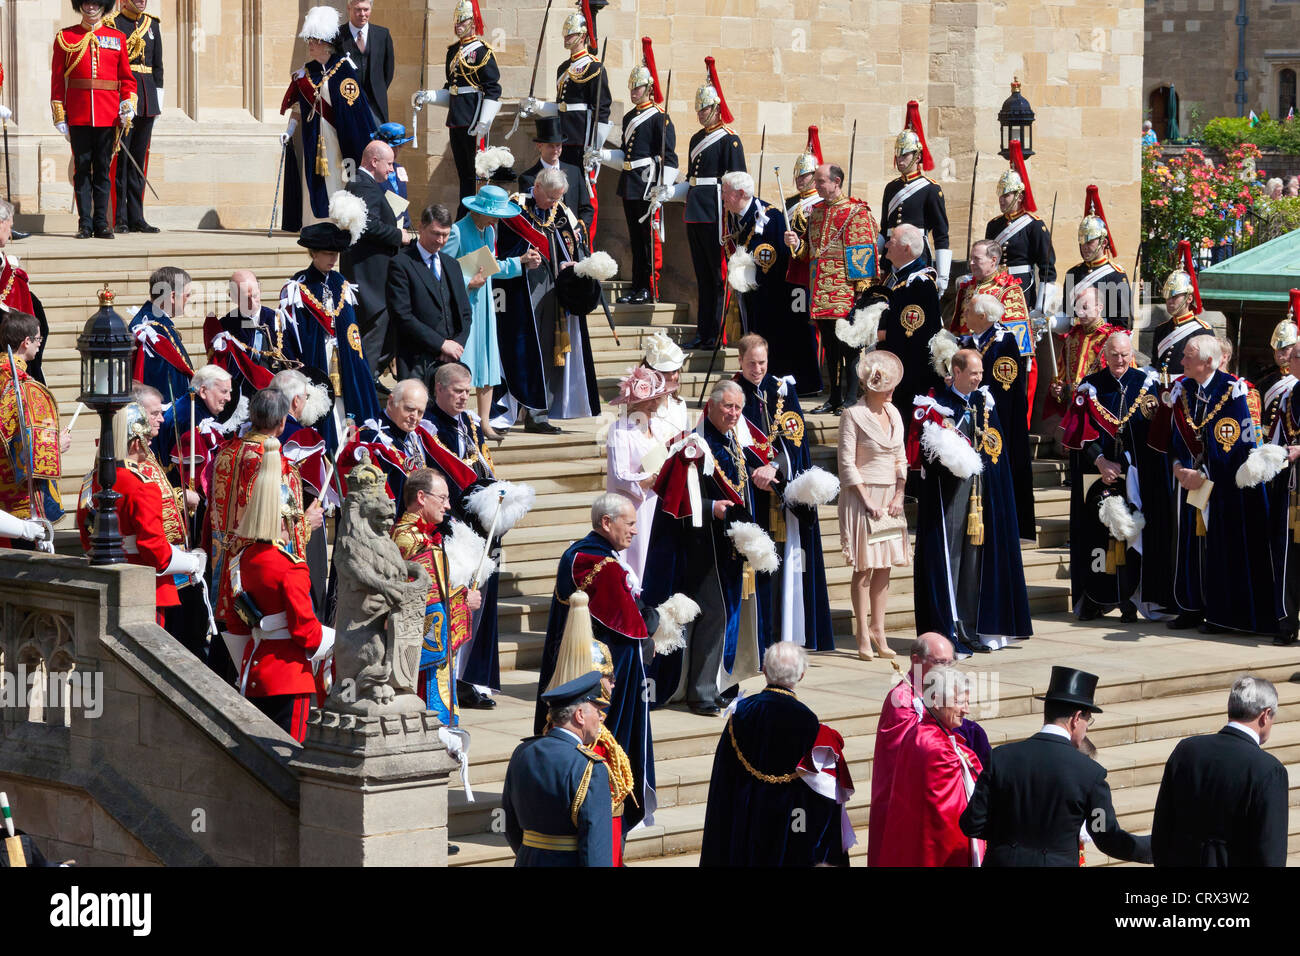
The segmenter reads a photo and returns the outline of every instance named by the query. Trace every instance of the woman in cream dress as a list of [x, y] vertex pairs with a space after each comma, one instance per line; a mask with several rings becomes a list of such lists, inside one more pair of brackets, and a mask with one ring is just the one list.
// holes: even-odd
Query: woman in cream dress
[[867, 661], [874, 658], [872, 647], [885, 659], [896, 656], [886, 643], [884, 623], [891, 568], [911, 564], [911, 551], [903, 509], [907, 462], [905, 450], [905, 424], [890, 399], [903, 374], [902, 362], [893, 353], [874, 351], [863, 354], [858, 365], [862, 396], [858, 403], [845, 409], [839, 424], [838, 469], [842, 488], [838, 505], [842, 551], [853, 570], [851, 593], [859, 657]]
[[665, 438], [659, 434], [660, 428], [655, 422], [656, 413], [667, 397], [665, 376], [652, 369], [638, 366], [621, 381], [619, 393], [610, 403], [622, 407], [619, 420], [610, 428], [607, 438], [607, 491], [618, 491], [631, 499], [637, 510], [637, 533], [623, 555], [624, 562], [640, 579], [643, 575], [657, 498], [653, 488], [659, 470], [666, 458]]

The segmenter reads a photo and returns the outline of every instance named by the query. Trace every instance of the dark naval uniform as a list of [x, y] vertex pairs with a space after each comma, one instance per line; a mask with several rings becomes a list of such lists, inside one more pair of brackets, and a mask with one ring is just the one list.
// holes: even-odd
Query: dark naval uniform
[[[893, 227], [902, 224], [914, 225], [930, 236], [933, 252], [949, 249], [949, 224], [942, 188], [939, 183], [918, 171], [909, 176], [900, 176], [886, 185], [881, 203], [880, 240], [883, 247]], [[931, 249], [922, 251], [923, 264], [931, 264]]]
[[1127, 329], [1132, 329], [1132, 295], [1130, 283], [1121, 265], [1116, 261], [1103, 255], [1101, 259], [1091, 262], [1081, 262], [1070, 268], [1066, 275], [1063, 292], [1063, 304], [1072, 304], [1077, 296], [1088, 288], [1095, 287], [1100, 297], [1103, 321]]
[[499, 100], [501, 95], [500, 73], [493, 49], [476, 34], [449, 45], [446, 56], [446, 82], [444, 86], [449, 95], [446, 124], [459, 182], [459, 197], [468, 197], [476, 193], [476, 177], [474, 163], [476, 144], [468, 131], [480, 121], [484, 100]]
[[690, 187], [687, 196], [684, 217], [693, 265], [699, 289], [697, 320], [698, 337], [705, 346], [714, 343], [720, 331], [724, 282], [721, 267], [721, 248], [724, 218], [721, 197], [721, 177], [727, 173], [746, 170], [744, 151], [738, 134], [728, 126], [720, 123], [697, 131], [690, 141], [688, 174]]
[[161, 28], [157, 17], [145, 12], [133, 20], [123, 9], [102, 21], [126, 36], [126, 52], [136, 81], [138, 102], [137, 113], [129, 129], [122, 134], [121, 149], [129, 152], [139, 166], [139, 172], [129, 160], [114, 157], [113, 202], [115, 229], [119, 231], [158, 232], [145, 222], [143, 211], [144, 177], [142, 171], [147, 172], [153, 124], [162, 111], [161, 96], [164, 81]]
[[[631, 287], [635, 290], [650, 290], [655, 269], [653, 222], [646, 214], [650, 208], [649, 193], [654, 185], [672, 185], [664, 182], [663, 169], [677, 171], [676, 132], [665, 110], [649, 99], [644, 103], [623, 115], [623, 165], [616, 192], [622, 198], [628, 229], [633, 263]], [[662, 169], [659, 160], [661, 151], [663, 156]]]
[[[503, 786], [502, 805], [508, 842], [516, 855], [515, 866], [611, 866], [613, 861], [612, 828], [612, 805], [608, 771], [602, 758], [583, 744], [576, 734], [555, 726], [545, 735], [525, 739], [512, 754]], [[596, 700], [600, 693], [600, 673], [595, 670], [542, 695], [549, 706], [568, 706]]]
[[582, 50], [572, 56], [557, 69], [556, 98], [564, 144], [561, 153], [561, 161], [583, 168], [585, 147], [590, 144], [600, 147], [602, 143], [593, 141], [597, 125], [609, 122], [611, 99], [608, 75], [598, 57], [587, 50]]
[[[1042, 308], [1042, 292], [1044, 287], [1056, 280], [1055, 255], [1047, 227], [1039, 216], [1030, 212], [1023, 212], [1009, 221], [1003, 214], [988, 222], [984, 238], [996, 240], [1003, 248], [1002, 264], [1010, 274], [1021, 281], [1027, 306], [1030, 311]], [[1037, 265], [1037, 278], [1033, 272]]]

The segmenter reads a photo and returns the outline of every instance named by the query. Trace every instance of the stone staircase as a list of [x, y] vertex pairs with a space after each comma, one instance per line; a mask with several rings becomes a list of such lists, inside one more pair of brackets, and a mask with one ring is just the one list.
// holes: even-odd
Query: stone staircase
[[[1300, 688], [1286, 683], [1300, 668], [1300, 650], [1271, 647], [1254, 639], [1185, 637], [1151, 624], [1121, 625], [1113, 619], [1080, 624], [1068, 616], [1068, 489], [1063, 488], [1064, 463], [1042, 456], [1040, 445], [1033, 465], [1037, 512], [1036, 540], [1025, 544], [1023, 556], [1036, 633], [1033, 639], [963, 665], [998, 689], [996, 713], [977, 713], [995, 745], [1037, 732], [1042, 705], [1032, 697], [1043, 691], [1052, 663], [1074, 664], [1102, 675], [1101, 702], [1106, 709], [1090, 733], [1108, 770], [1122, 824], [1138, 831], [1148, 828], [1164, 760], [1180, 736], [1221, 727], [1228, 683], [1246, 669], [1278, 682], [1283, 704], [1270, 746], [1300, 781], [1300, 721], [1290, 722]], [[602, 417], [561, 423], [566, 433], [550, 437], [514, 432], [492, 451], [501, 477], [530, 483], [538, 494], [534, 509], [506, 539], [500, 606], [502, 689], [496, 710], [463, 712], [462, 725], [472, 733], [471, 777], [476, 799], [471, 804], [458, 789], [450, 794], [449, 833], [460, 849], [452, 865], [508, 865], [513, 861], [502, 831], [499, 800], [506, 764], [519, 739], [530, 733], [541, 650], [559, 553], [588, 530], [589, 502], [604, 488], [605, 458], [600, 436], [615, 416], [607, 406]], [[202, 315], [226, 310], [225, 282], [234, 267], [252, 268], [259, 276], [268, 305], [305, 257], [292, 238], [223, 233], [168, 234], [158, 237], [129, 236], [114, 244], [42, 238], [19, 249], [51, 321], [46, 374], [67, 415], [76, 402], [78, 370], [75, 337], [96, 306], [95, 294], [106, 278], [118, 294], [119, 310], [128, 317], [146, 297], [148, 273], [161, 264], [185, 264], [203, 288], [180, 323], [192, 355], [200, 362]], [[848, 810], [860, 840], [854, 859], [865, 854], [874, 734], [881, 702], [892, 683], [888, 664], [856, 659], [849, 596], [850, 571], [839, 550], [837, 512], [832, 505], [819, 512], [837, 651], [814, 656], [799, 696], [843, 736], [857, 788]], [[722, 722], [670, 708], [652, 714], [659, 804], [654, 825], [634, 832], [625, 852], [631, 865], [691, 865], [697, 861], [710, 769]], [[660, 328], [679, 341], [694, 334], [686, 307], [669, 304], [618, 307], [616, 282], [607, 290], [619, 342], [599, 311], [588, 322], [602, 395], [610, 398], [619, 377], [640, 361], [643, 338]], [[895, 650], [903, 654], [913, 632], [911, 571], [893, 574], [885, 623]], [[99, 422], [83, 414], [65, 465], [65, 494], [72, 495], [92, 461]], [[809, 415], [807, 425], [816, 463], [833, 472], [837, 418]], [[693, 403], [704, 386], [710, 355], [693, 353], [683, 373], [682, 395]], [[714, 377], [735, 371], [737, 358], [731, 349], [720, 351]], [[1292, 849], [1300, 852], [1300, 825], [1292, 824]], [[758, 678], [743, 683], [748, 693], [762, 688]], [[1094, 847], [1089, 863], [1108, 863]], [[97, 256], [88, 270], [87, 251]]]

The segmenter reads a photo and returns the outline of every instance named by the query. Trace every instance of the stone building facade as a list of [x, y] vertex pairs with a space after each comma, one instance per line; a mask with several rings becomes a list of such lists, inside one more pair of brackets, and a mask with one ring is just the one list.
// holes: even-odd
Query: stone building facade
[[[762, 192], [769, 201], [778, 198], [772, 166], [781, 165], [784, 190], [809, 124], [818, 124], [828, 159], [848, 165], [850, 131], [857, 120], [853, 190], [876, 206], [891, 174], [892, 145], [909, 99], [919, 99], [938, 178], [945, 186], [956, 258], [965, 256], [971, 172], [980, 152], [973, 229], [997, 213], [993, 186], [1002, 170], [996, 114], [1017, 75], [1037, 113], [1031, 174], [1044, 219], [1057, 196], [1057, 254], [1073, 262], [1075, 229], [1087, 183], [1100, 184], [1122, 256], [1132, 255], [1138, 230], [1139, 126], [1142, 114], [1143, 6], [1136, 0], [933, 0], [614, 0], [598, 16], [598, 32], [612, 37], [608, 55], [617, 118], [625, 102], [625, 80], [645, 34], [654, 38], [661, 79], [673, 72], [670, 108], [683, 146], [694, 130], [693, 95], [704, 76], [704, 56], [714, 55], [754, 172], [758, 169], [760, 134], [767, 133]], [[165, 42], [166, 112], [155, 128], [150, 177], [163, 202], [148, 201], [151, 220], [174, 228], [266, 228], [270, 218], [283, 120], [277, 112], [292, 69], [304, 59], [304, 45], [294, 37], [310, 0], [149, 0], [149, 11], [160, 15]], [[13, 0], [0, 8], [0, 58], [7, 75], [1, 98], [15, 110], [13, 192], [22, 214], [43, 216], [46, 228], [72, 230], [68, 145], [51, 128], [48, 101], [51, 38], [75, 16], [63, 0]], [[392, 30], [399, 67], [389, 97], [395, 117], [410, 123], [410, 97], [418, 85], [422, 26], [428, 5], [428, 83], [440, 87], [452, 5], [422, 0], [375, 0], [372, 20]], [[539, 0], [483, 3], [487, 38], [498, 51], [506, 107], [493, 130], [498, 143], [509, 126], [513, 104], [525, 94], [544, 6]], [[400, 157], [412, 174], [412, 203], [455, 200], [454, 176], [441, 111], [428, 109], [420, 118], [420, 137]], [[539, 92], [545, 96], [564, 54], [558, 24], [573, 5], [563, 2], [553, 9], [539, 74]], [[617, 254], [625, 232], [614, 191], [615, 176], [601, 177], [610, 228], [601, 244]], [[524, 162], [533, 159], [531, 139], [521, 131], [509, 144]], [[668, 253], [686, 259], [684, 236]]]
[[1284, 118], [1297, 104], [1297, 79], [1300, 75], [1300, 3], [1295, 0], [1245, 0], [1245, 101], [1240, 110], [1236, 101], [1239, 33], [1238, 19], [1242, 0], [1145, 0], [1143, 107], [1161, 139], [1165, 138], [1170, 110], [1169, 87], [1177, 93], [1176, 111], [1181, 133], [1186, 134], [1193, 121], [1192, 110], [1197, 110], [1202, 123], [1213, 117], [1268, 113], [1275, 118]]

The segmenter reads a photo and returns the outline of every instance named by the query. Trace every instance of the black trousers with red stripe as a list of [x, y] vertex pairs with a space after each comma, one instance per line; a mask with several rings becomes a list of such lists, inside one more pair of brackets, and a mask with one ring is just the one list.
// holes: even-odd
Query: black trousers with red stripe
[[307, 725], [313, 694], [302, 694], [298, 695], [274, 695], [248, 698], [255, 707], [300, 743], [305, 740]]

